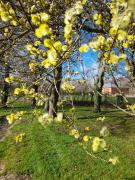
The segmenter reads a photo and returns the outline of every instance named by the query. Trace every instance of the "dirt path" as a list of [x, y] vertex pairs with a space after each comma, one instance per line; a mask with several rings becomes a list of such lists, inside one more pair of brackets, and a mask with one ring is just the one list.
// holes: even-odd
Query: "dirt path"
[[7, 119], [6, 121], [6, 116], [1, 116], [0, 119], [0, 142], [6, 134], [10, 126], [8, 123]]
[[20, 176], [12, 174], [8, 174], [4, 176], [2, 176], [1, 175], [0, 180], [31, 180], [31, 178], [26, 175], [18, 175]]
[[1, 142], [10, 134], [10, 130], [13, 126], [14, 125], [9, 125], [8, 120], [7, 122], [6, 116], [1, 116], [0, 119], [0, 142]]

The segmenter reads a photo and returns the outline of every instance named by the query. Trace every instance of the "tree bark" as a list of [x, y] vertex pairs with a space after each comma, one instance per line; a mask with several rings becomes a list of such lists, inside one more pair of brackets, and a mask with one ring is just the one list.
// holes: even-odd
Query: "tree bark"
[[51, 92], [49, 100], [49, 115], [55, 117], [56, 117], [57, 111], [57, 103], [59, 98], [60, 88], [62, 76], [62, 66], [58, 66], [60, 67], [56, 67], [54, 71], [54, 80], [52, 85]]
[[2, 96], [1, 101], [2, 107], [7, 107], [7, 103], [9, 95], [9, 87], [10, 89], [9, 83], [6, 82], [5, 79], [6, 78], [10, 77], [9, 76], [10, 70], [10, 66], [7, 62], [5, 65], [5, 71], [4, 78], [2, 86]]
[[[32, 100], [32, 108], [36, 108], [36, 99], [35, 96]], [[33, 87], [33, 88], [35, 91], [35, 93], [38, 93], [38, 85], [34, 84]]]
[[101, 102], [102, 98], [100, 94], [102, 92], [97, 88], [99, 87], [95, 88], [94, 93], [94, 111], [97, 113], [101, 112]]
[[94, 111], [97, 113], [101, 112], [101, 105], [102, 95], [101, 97], [102, 90], [104, 83], [105, 66], [105, 61], [101, 60], [99, 67], [98, 75], [96, 80], [94, 84]]
[[129, 60], [127, 57], [126, 61], [126, 65], [130, 67], [130, 69], [128, 71], [129, 77], [133, 87], [135, 88], [135, 63], [134, 59], [135, 51], [135, 44], [134, 44], [131, 49], [133, 50], [130, 52]]
[[45, 111], [49, 112], [49, 99], [48, 99], [45, 104], [45, 108], [44, 106]]

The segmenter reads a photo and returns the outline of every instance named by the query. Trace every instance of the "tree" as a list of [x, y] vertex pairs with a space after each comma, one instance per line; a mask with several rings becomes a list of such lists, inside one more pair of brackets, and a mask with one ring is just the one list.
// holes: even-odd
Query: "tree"
[[[5, 50], [8, 51], [13, 45], [17, 45], [19, 38], [24, 39], [21, 46], [25, 46], [29, 55], [33, 62], [29, 62], [27, 68], [33, 72], [36, 76], [35, 82], [28, 86], [28, 80], [24, 85], [24, 81], [20, 81], [20, 86], [15, 88], [14, 95], [24, 95], [27, 97], [35, 98], [40, 102], [45, 102], [48, 98], [49, 102], [48, 107], [48, 113], [40, 116], [39, 121], [45, 126], [51, 122], [56, 120], [60, 121], [63, 119], [63, 115], [57, 113], [57, 106], [59, 98], [62, 101], [60, 94], [60, 86], [65, 91], [71, 94], [75, 92], [75, 88], [71, 83], [70, 78], [63, 78], [64, 80], [61, 86], [61, 82], [63, 75], [63, 70], [62, 70], [64, 63], [70, 61], [72, 64], [72, 56], [74, 57], [75, 52], [88, 52], [90, 48], [97, 52], [101, 60], [100, 61], [98, 77], [95, 83], [95, 101], [96, 111], [100, 111], [101, 94], [103, 83], [103, 79], [105, 71], [105, 66], [111, 66], [111, 64], [116, 64], [120, 61], [126, 61], [127, 57], [123, 50], [130, 48], [134, 53], [133, 46], [134, 33], [133, 24], [134, 17], [132, 8], [135, 4], [130, 1], [119, 0], [105, 1], [94, 0], [70, 1], [64, 1], [60, 0], [56, 1], [35, 1], [31, 0], [27, 1], [18, 0], [12, 0], [8, 1], [0, 1], [0, 16], [2, 21], [0, 25], [2, 30], [1, 37], [2, 45], [4, 45], [0, 53], [2, 57]], [[103, 138], [97, 137], [93, 138], [92, 148], [95, 153], [100, 148], [105, 149], [106, 144]], [[72, 135], [79, 140], [80, 134], [74, 123], [74, 118], [67, 118]], [[49, 83], [49, 92], [44, 94], [40, 91], [36, 92], [37, 88], [33, 89], [33, 85], [37, 85], [38, 82], [41, 88], [46, 81]], [[131, 77], [133, 84], [134, 82], [134, 55], [133, 55], [130, 61], [130, 67], [132, 63]], [[12, 114], [8, 117], [9, 122], [11, 123], [20, 117], [20, 113], [16, 115]], [[83, 36], [84, 32], [92, 34], [89, 40]], [[36, 69], [40, 70], [42, 76], [37, 77]], [[117, 55], [113, 49], [117, 48], [119, 53]], [[88, 141], [89, 137], [82, 138], [86, 142]], [[72, 112], [75, 110], [73, 102], [72, 104]], [[10, 43], [10, 45], [6, 44], [7, 39]], [[64, 76], [68, 75], [69, 71], [68, 70]], [[44, 95], [48, 94], [47, 99]], [[28, 79], [32, 75], [28, 75]], [[82, 42], [86, 42], [83, 45]], [[26, 80], [25, 76], [23, 79]]]
[[2, 94], [1, 101], [2, 107], [7, 107], [7, 103], [9, 95], [9, 89], [10, 87], [8, 81], [7, 83], [5, 79], [8, 78], [9, 78], [10, 67], [9, 63], [6, 62], [5, 67], [3, 67], [4, 69], [4, 77], [2, 85]]

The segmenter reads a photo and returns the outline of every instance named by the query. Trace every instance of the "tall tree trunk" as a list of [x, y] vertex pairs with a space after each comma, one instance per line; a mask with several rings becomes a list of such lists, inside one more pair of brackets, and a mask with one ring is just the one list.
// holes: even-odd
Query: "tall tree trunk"
[[47, 90], [46, 95], [48, 97], [45, 103], [44, 110], [48, 112], [49, 114], [49, 100], [51, 92], [51, 90], [52, 86], [49, 86]]
[[101, 97], [102, 90], [104, 83], [105, 66], [105, 61], [101, 60], [99, 67], [98, 75], [96, 80], [94, 84], [94, 111], [98, 113], [101, 112], [101, 105], [102, 95]]
[[[32, 108], [35, 108], [36, 106], [36, 100], [35, 96], [32, 100]], [[38, 93], [38, 85], [35, 84], [34, 83], [33, 88], [35, 91], [35, 93]]]
[[127, 57], [126, 62], [126, 64], [129, 68], [128, 72], [130, 80], [132, 84], [133, 85], [131, 86], [135, 88], [135, 63], [134, 59], [135, 53], [135, 43], [132, 47], [132, 51], [131, 49], [129, 59]]
[[102, 98], [100, 94], [102, 91], [100, 91], [100, 90], [97, 86], [94, 90], [94, 111], [97, 113], [101, 112], [101, 102]]
[[49, 99], [49, 115], [55, 117], [57, 113], [57, 103], [59, 98], [60, 88], [62, 76], [62, 66], [58, 66], [60, 67], [56, 67], [54, 71], [54, 81], [52, 85], [50, 98]]
[[45, 108], [44, 106], [45, 111], [49, 112], [49, 99], [48, 99], [45, 104]]
[[9, 77], [10, 67], [10, 66], [7, 62], [5, 65], [5, 73], [4, 71], [5, 75], [4, 73], [4, 78], [2, 86], [2, 98], [1, 99], [2, 107], [7, 107], [7, 103], [9, 95], [9, 87], [10, 89], [9, 82], [8, 84], [5, 80], [6, 77], [7, 79]]

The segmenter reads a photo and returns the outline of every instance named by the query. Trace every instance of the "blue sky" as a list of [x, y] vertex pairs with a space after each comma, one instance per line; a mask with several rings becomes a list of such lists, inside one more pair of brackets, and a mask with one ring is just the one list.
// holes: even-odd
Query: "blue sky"
[[92, 67], [96, 62], [98, 55], [98, 53], [93, 51], [91, 48], [90, 51], [87, 53], [82, 53], [82, 57], [84, 64], [84, 66], [88, 67]]
[[[81, 73], [83, 73], [83, 69], [84, 68], [85, 73], [86, 71], [94, 68], [95, 70], [96, 68], [96, 71], [93, 72], [97, 73], [97, 68], [98, 64], [97, 66], [97, 61], [98, 53], [93, 51], [91, 48], [88, 53], [82, 53], [82, 58], [81, 58], [83, 62], [83, 67], [82, 69], [82, 66], [79, 60], [76, 64], [78, 66], [74, 66], [73, 65], [72, 70], [77, 71]], [[79, 79], [83, 77], [79, 74], [79, 75], [76, 76], [72, 78], [76, 79]]]

